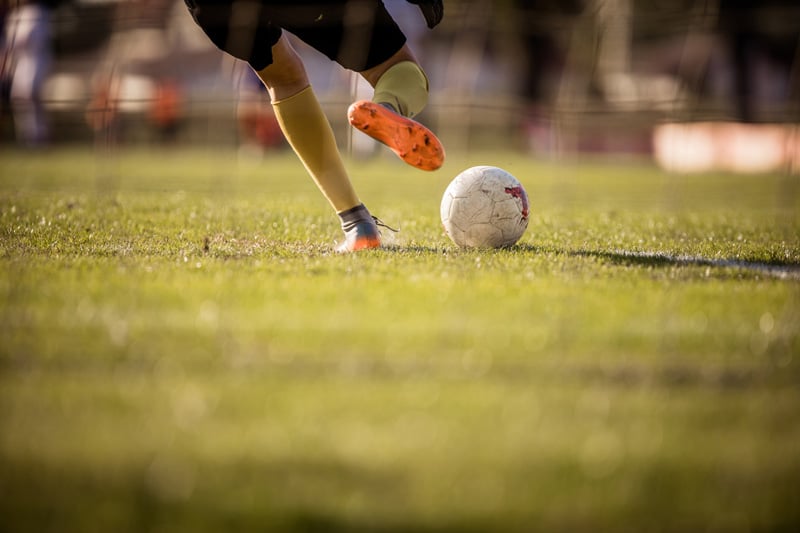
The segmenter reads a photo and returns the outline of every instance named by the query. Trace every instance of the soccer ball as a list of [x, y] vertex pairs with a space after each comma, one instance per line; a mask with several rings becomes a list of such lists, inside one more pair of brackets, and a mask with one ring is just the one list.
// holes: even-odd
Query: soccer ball
[[444, 192], [440, 209], [441, 220], [447, 234], [455, 244], [461, 247], [478, 248], [495, 248], [511, 246], [519, 240], [528, 226], [529, 208], [527, 193], [519, 181], [512, 175], [501, 168], [490, 166], [476, 166], [465, 170], [455, 177]]

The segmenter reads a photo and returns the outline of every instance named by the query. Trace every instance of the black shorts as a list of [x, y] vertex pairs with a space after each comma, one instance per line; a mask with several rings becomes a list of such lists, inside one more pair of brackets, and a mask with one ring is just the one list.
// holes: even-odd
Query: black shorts
[[284, 29], [346, 68], [355, 71], [361, 71], [374, 67], [388, 59], [406, 43], [406, 37], [387, 11], [381, 0], [286, 0], [280, 1], [258, 0], [184, 0], [194, 19], [217, 47], [237, 58], [246, 61], [256, 70], [261, 70], [272, 63], [272, 47], [279, 39]]

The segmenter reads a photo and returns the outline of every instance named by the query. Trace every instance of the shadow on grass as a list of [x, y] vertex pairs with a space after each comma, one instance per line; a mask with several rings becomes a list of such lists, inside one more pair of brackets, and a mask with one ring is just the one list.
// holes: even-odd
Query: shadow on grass
[[737, 259], [714, 259], [695, 256], [678, 255], [678, 256], [654, 252], [617, 251], [611, 252], [578, 250], [569, 254], [579, 256], [591, 256], [600, 258], [616, 264], [635, 265], [651, 267], [696, 266], [703, 266], [715, 268], [729, 268], [753, 271], [781, 278], [787, 278], [800, 279], [800, 264], [792, 262], [780, 261], [756, 261]]
[[619, 250], [606, 251], [578, 249], [579, 250], [550, 249], [528, 244], [514, 245], [511, 249], [534, 254], [552, 253], [573, 257], [582, 257], [595, 258], [615, 265], [657, 268], [684, 267], [706, 267], [722, 269], [737, 269], [759, 273], [782, 279], [793, 279], [800, 280], [800, 263], [780, 260], [760, 261], [733, 258], [723, 259], [716, 259], [699, 256], [681, 255], [675, 255], [658, 252]]
[[[675, 255], [659, 252], [619, 250], [605, 251], [599, 250], [547, 248], [530, 244], [518, 244], [510, 247], [487, 251], [491, 253], [500, 253], [507, 252], [539, 255], [550, 253], [570, 257], [580, 257], [595, 258], [616, 265], [655, 268], [686, 267], [708, 267], [718, 269], [736, 269], [759, 273], [782, 279], [800, 279], [800, 262], [776, 260], [762, 261], [732, 258], [724, 259], [716, 259], [699, 256]], [[407, 246], [389, 245], [382, 248], [381, 252], [419, 254], [480, 253], [480, 250], [462, 250], [455, 247], [414, 245]]]

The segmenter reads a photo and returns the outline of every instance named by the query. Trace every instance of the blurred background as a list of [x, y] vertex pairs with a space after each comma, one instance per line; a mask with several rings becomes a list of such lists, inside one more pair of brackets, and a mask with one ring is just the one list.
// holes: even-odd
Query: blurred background
[[[512, 147], [539, 159], [610, 156], [650, 159], [670, 171], [797, 172], [800, 155], [800, 69], [800, 2], [783, 0], [446, 0], [444, 21], [433, 31], [427, 30], [417, 7], [402, 0], [384, 2], [407, 34], [432, 83], [431, 103], [420, 119], [438, 132], [450, 151]], [[195, 25], [181, 0], [2, 0], [2, 108], [0, 132], [1, 146], [34, 149], [66, 144], [125, 145], [190, 145], [231, 147], [256, 156], [286, 148], [271, 112], [268, 97], [246, 65], [219, 52]], [[351, 100], [370, 97], [370, 88], [311, 48], [296, 42], [339, 139], [354, 155], [368, 157], [375, 149], [363, 138], [353, 139], [344, 113]]]

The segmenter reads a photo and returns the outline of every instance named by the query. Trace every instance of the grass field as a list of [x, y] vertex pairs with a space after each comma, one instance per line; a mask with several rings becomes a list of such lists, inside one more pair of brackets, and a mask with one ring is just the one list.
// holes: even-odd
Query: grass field
[[[292, 155], [279, 152], [260, 163], [200, 150], [102, 152], [78, 149], [32, 154], [4, 151], [0, 159], [0, 532], [352, 530], [389, 531], [797, 531], [800, 526], [800, 185], [797, 176], [670, 176], [643, 164], [538, 163], [514, 153], [453, 156], [440, 173], [419, 173], [389, 159], [349, 162], [358, 189], [374, 213], [401, 230], [383, 250], [345, 256], [330, 253], [340, 234], [336, 220]], [[437, 220], [440, 196], [455, 173], [474, 164], [499, 164], [516, 175], [528, 190], [533, 210], [530, 228], [517, 247], [495, 251], [461, 251], [448, 241]]]

